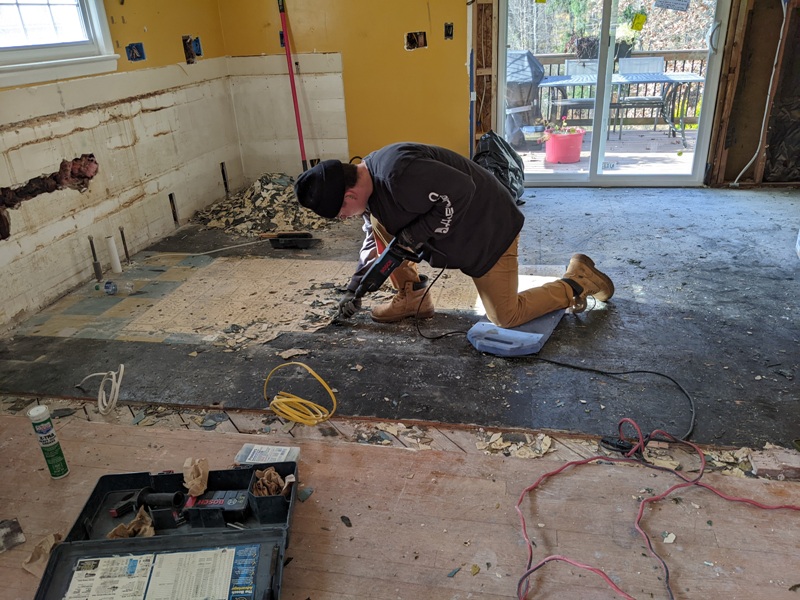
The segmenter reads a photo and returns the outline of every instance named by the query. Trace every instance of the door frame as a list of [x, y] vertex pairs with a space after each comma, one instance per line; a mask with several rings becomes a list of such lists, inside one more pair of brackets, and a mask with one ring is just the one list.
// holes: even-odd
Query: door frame
[[[605, 135], [593, 135], [592, 140], [588, 173], [571, 173], [547, 175], [525, 174], [525, 187], [701, 187], [703, 183], [709, 156], [713, 156], [710, 146], [714, 113], [708, 109], [716, 106], [722, 62], [721, 50], [724, 46], [727, 34], [732, 0], [717, 0], [716, 10], [710, 31], [707, 35], [709, 50], [703, 94], [703, 110], [700, 115], [691, 173], [671, 175], [659, 174], [626, 175], [606, 174], [599, 171], [598, 167], [605, 150]], [[603, 10], [600, 38], [598, 79], [596, 89], [597, 102], [595, 107], [592, 126], [592, 131], [606, 131], [608, 124], [608, 106], [611, 93], [610, 78], [605, 77], [608, 67], [610, 40], [611, 13], [618, 0], [603, 0]], [[499, 135], [505, 135], [506, 51], [497, 51], [497, 97], [495, 121]], [[507, 45], [508, 17], [508, 0], [498, 0], [500, 25], [498, 29], [498, 48], [505, 49]]]

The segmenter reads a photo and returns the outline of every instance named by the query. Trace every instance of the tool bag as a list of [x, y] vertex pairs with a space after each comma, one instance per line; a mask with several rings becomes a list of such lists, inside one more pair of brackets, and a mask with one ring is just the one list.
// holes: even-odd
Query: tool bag
[[479, 139], [473, 161], [490, 171], [509, 191], [516, 200], [517, 206], [525, 203], [521, 200], [524, 190], [524, 164], [521, 158], [506, 140], [497, 135], [494, 131], [490, 130]]

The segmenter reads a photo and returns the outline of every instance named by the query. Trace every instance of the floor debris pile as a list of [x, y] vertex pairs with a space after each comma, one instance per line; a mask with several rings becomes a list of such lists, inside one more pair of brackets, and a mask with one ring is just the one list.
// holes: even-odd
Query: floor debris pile
[[538, 458], [556, 449], [552, 447], [552, 440], [550, 436], [540, 433], [534, 435], [527, 433], [518, 433], [510, 432], [504, 433], [496, 432], [492, 433], [481, 430], [478, 434], [477, 449], [482, 451], [486, 454], [501, 454], [521, 458]]
[[231, 196], [196, 213], [192, 220], [211, 228], [224, 229], [226, 233], [255, 238], [258, 234], [276, 231], [307, 231], [323, 229], [329, 226], [330, 222], [309, 210], [303, 209], [297, 202], [293, 187], [293, 179], [286, 174], [276, 173], [265, 173], [244, 191]]

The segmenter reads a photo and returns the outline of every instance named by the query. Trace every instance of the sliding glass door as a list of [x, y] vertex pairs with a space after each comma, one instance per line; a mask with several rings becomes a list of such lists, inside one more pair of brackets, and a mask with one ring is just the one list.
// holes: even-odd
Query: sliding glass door
[[722, 23], [726, 22], [730, 0], [549, 0], [540, 3], [527, 0], [501, 0], [501, 12], [506, 18], [507, 28], [501, 28], [501, 47], [507, 47], [502, 74], [505, 80], [498, 122], [503, 122], [505, 136], [525, 161], [527, 182], [534, 184], [615, 185], [690, 185], [702, 183], [720, 62], [716, 49], [724, 43]]

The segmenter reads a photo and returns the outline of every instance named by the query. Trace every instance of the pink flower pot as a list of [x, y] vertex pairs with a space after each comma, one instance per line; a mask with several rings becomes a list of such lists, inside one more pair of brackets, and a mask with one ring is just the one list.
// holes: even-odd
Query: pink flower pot
[[547, 140], [545, 146], [545, 162], [564, 164], [569, 163], [576, 163], [580, 161], [580, 157], [581, 147], [585, 131], [581, 129], [576, 129], [575, 133], [557, 133], [553, 132]]

